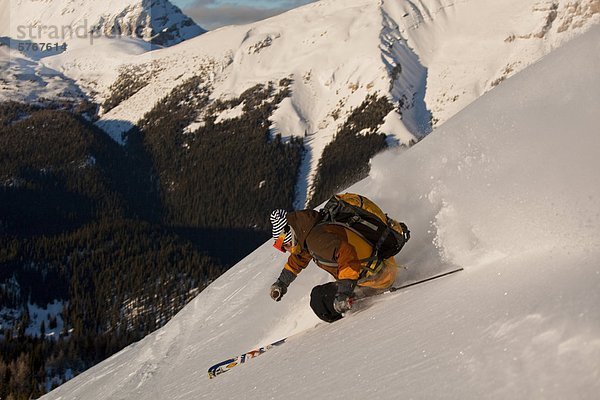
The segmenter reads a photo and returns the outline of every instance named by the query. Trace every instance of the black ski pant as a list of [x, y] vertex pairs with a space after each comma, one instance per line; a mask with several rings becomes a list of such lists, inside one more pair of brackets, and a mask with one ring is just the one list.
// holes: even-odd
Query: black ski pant
[[337, 282], [329, 282], [329, 283], [317, 286], [312, 289], [310, 303], [311, 307], [315, 313], [320, 319], [330, 323], [338, 320], [342, 318], [342, 314], [338, 313], [333, 307], [333, 303], [337, 292]]

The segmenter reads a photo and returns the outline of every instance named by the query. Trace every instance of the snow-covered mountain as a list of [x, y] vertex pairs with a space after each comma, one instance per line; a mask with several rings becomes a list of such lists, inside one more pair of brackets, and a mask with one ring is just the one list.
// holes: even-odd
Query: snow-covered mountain
[[[0, 96], [15, 98], [49, 97], [82, 91], [101, 103], [111, 95], [112, 86], [122, 73], [134, 74], [143, 87], [103, 115], [98, 124], [117, 140], [162, 98], [187, 78], [200, 75], [211, 90], [213, 99], [225, 99], [237, 96], [256, 83], [278, 82], [284, 78], [292, 79], [291, 96], [285, 99], [271, 117], [273, 134], [304, 137], [307, 150], [297, 190], [297, 207], [302, 207], [310, 197], [309, 191], [323, 150], [349, 115], [370, 94], [386, 95], [396, 106], [379, 129], [400, 143], [407, 144], [417, 141], [468, 104], [507, 78], [599, 21], [600, 13], [597, 0], [566, 1], [508, 0], [503, 2], [430, 0], [410, 1], [373, 0], [323, 0], [253, 24], [221, 28], [168, 48], [149, 52], [145, 41], [107, 39], [107, 33], [117, 29], [131, 34], [133, 26], [140, 26], [145, 40], [160, 38], [164, 28], [168, 32], [179, 29], [176, 40], [199, 33], [194, 24], [192, 34], [187, 34], [189, 21], [166, 1], [135, 0], [102, 2], [54, 0], [45, 2], [21, 1], [16, 3], [10, 26], [37, 26], [46, 22], [71, 25], [87, 21], [95, 32], [105, 32], [92, 45], [86, 40], [74, 41], [66, 51], [35, 61], [18, 57], [9, 60], [9, 74]], [[202, 114], [198, 119], [186, 133], [202, 124]], [[237, 110], [224, 110], [225, 118], [231, 118]], [[15, 79], [24, 90], [15, 92], [13, 83]]]
[[[45, 396], [49, 399], [171, 399], [236, 398], [257, 399], [356, 398], [543, 399], [596, 399], [600, 390], [600, 321], [597, 306], [600, 301], [600, 228], [598, 170], [600, 87], [600, 27], [595, 26], [469, 105], [412, 148], [387, 151], [373, 160], [370, 176], [349, 189], [367, 195], [411, 227], [413, 237], [396, 260], [405, 267], [397, 282], [408, 282], [460, 264], [465, 272], [371, 300], [369, 306], [332, 325], [320, 323], [308, 307], [310, 288], [328, 280], [327, 274], [312, 265], [302, 273], [279, 304], [270, 300], [268, 290], [286, 259], [267, 243], [212, 284], [161, 329]], [[211, 381], [205, 370], [214, 363], [296, 333], [292, 340]]]
[[85, 39], [90, 40], [104, 36], [109, 37], [128, 36], [140, 39], [161, 46], [171, 46], [206, 32], [179, 9], [167, 0], [105, 0], [101, 2], [90, 0], [18, 0], [4, 3], [2, 11], [8, 23], [3, 28], [2, 34], [16, 40], [29, 40], [33, 42], [70, 41], [74, 39]]
[[[100, 2], [91, 0], [19, 0], [15, 1], [5, 1], [0, 4], [0, 68], [2, 75], [0, 82], [0, 101], [9, 100], [32, 102], [43, 99], [54, 100], [78, 100], [95, 94], [97, 89], [96, 81], [100, 75], [104, 79], [114, 80], [117, 76], [119, 66], [127, 62], [131, 56], [145, 53], [151, 49], [174, 45], [202, 34], [204, 30], [167, 0], [113, 0]], [[66, 54], [59, 63], [45, 62], [59, 54]]]
[[[257, 83], [279, 82], [283, 78], [292, 79], [291, 96], [285, 99], [271, 117], [273, 134], [304, 137], [307, 151], [297, 190], [297, 207], [301, 207], [310, 197], [309, 191], [323, 150], [349, 115], [368, 95], [376, 93], [388, 97], [396, 106], [379, 129], [398, 142], [408, 144], [417, 141], [475, 99], [515, 73], [600, 20], [597, 0], [583, 0], [573, 4], [569, 1], [510, 0], [501, 2], [426, 0], [416, 2], [384, 0], [322, 0], [257, 23], [222, 28], [169, 48], [150, 52], [131, 43], [117, 44], [112, 41], [99, 41], [93, 45], [73, 46], [72, 50], [43, 60], [44, 65], [79, 83], [80, 87], [101, 102], [111, 95], [111, 87], [121, 71], [129, 71], [143, 81], [143, 88], [103, 115], [98, 124], [117, 140], [162, 98], [187, 78], [199, 75], [204, 77], [214, 99], [225, 99], [237, 96]], [[201, 114], [191, 130], [203, 123]], [[236, 110], [225, 110], [229, 119]]]

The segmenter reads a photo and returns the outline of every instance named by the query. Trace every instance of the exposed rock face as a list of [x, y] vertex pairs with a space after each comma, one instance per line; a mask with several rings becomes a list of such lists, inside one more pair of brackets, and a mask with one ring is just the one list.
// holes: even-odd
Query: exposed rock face
[[91, 31], [95, 34], [99, 34], [108, 36], [123, 35], [136, 37], [160, 46], [170, 46], [199, 35], [206, 31], [198, 26], [193, 20], [182, 13], [180, 9], [172, 4], [167, 0], [143, 0], [126, 6], [121, 12], [114, 14], [104, 14], [91, 26]]

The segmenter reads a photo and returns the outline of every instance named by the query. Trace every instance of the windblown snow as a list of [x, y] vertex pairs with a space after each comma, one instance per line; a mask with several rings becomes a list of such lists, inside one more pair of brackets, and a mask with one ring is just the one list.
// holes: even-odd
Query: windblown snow
[[[397, 283], [409, 282], [460, 265], [463, 272], [379, 298], [335, 324], [320, 323], [309, 308], [310, 288], [327, 281], [328, 275], [313, 265], [301, 274], [280, 303], [272, 302], [267, 293], [286, 259], [266, 243], [213, 283], [164, 327], [47, 395], [46, 399], [196, 399], [235, 398], [258, 399], [355, 398], [550, 399], [597, 399], [600, 392], [600, 210], [599, 159], [600, 93], [600, 26], [595, 26], [586, 33], [569, 42], [473, 102], [412, 148], [391, 150], [374, 159], [370, 176], [347, 190], [366, 194], [393, 216], [405, 221], [412, 230], [412, 239], [396, 259], [403, 267]], [[289, 341], [211, 381], [205, 373], [212, 364], [296, 333]], [[433, 11], [422, 15], [422, 23], [435, 16]]]

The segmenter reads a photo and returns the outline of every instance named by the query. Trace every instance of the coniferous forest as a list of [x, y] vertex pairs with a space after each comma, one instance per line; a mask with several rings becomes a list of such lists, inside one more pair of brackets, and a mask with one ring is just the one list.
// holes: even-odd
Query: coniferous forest
[[[126, 144], [120, 146], [94, 125], [98, 107], [92, 103], [29, 105], [14, 103], [0, 105], [0, 399], [26, 399], [39, 396], [160, 327], [212, 281], [269, 237], [268, 213], [275, 208], [292, 209], [295, 188], [304, 149], [302, 139], [283, 140], [269, 132], [269, 117], [290, 91], [290, 79], [256, 85], [231, 100], [210, 100], [210, 86], [199, 75], [182, 83], [155, 105], [125, 136]], [[367, 174], [369, 159], [386, 146], [385, 136], [375, 132], [392, 106], [385, 98], [370, 97], [349, 117], [323, 155], [314, 185], [314, 204]], [[37, 313], [51, 303], [62, 305], [59, 311], [40, 322]], [[237, 108], [242, 110], [233, 118], [219, 118], [220, 113]], [[120, 99], [118, 94], [106, 104], [113, 107]], [[132, 90], [124, 81], [122, 87]]]
[[309, 203], [310, 207], [315, 207], [345, 188], [367, 176], [370, 169], [369, 162], [374, 155], [387, 148], [386, 135], [377, 132], [377, 128], [382, 124], [386, 115], [392, 110], [393, 106], [386, 97], [379, 97], [375, 94], [367, 97], [359, 107], [353, 110], [348, 118], [338, 131], [333, 141], [326, 146], [321, 157], [313, 185], [313, 195]]

